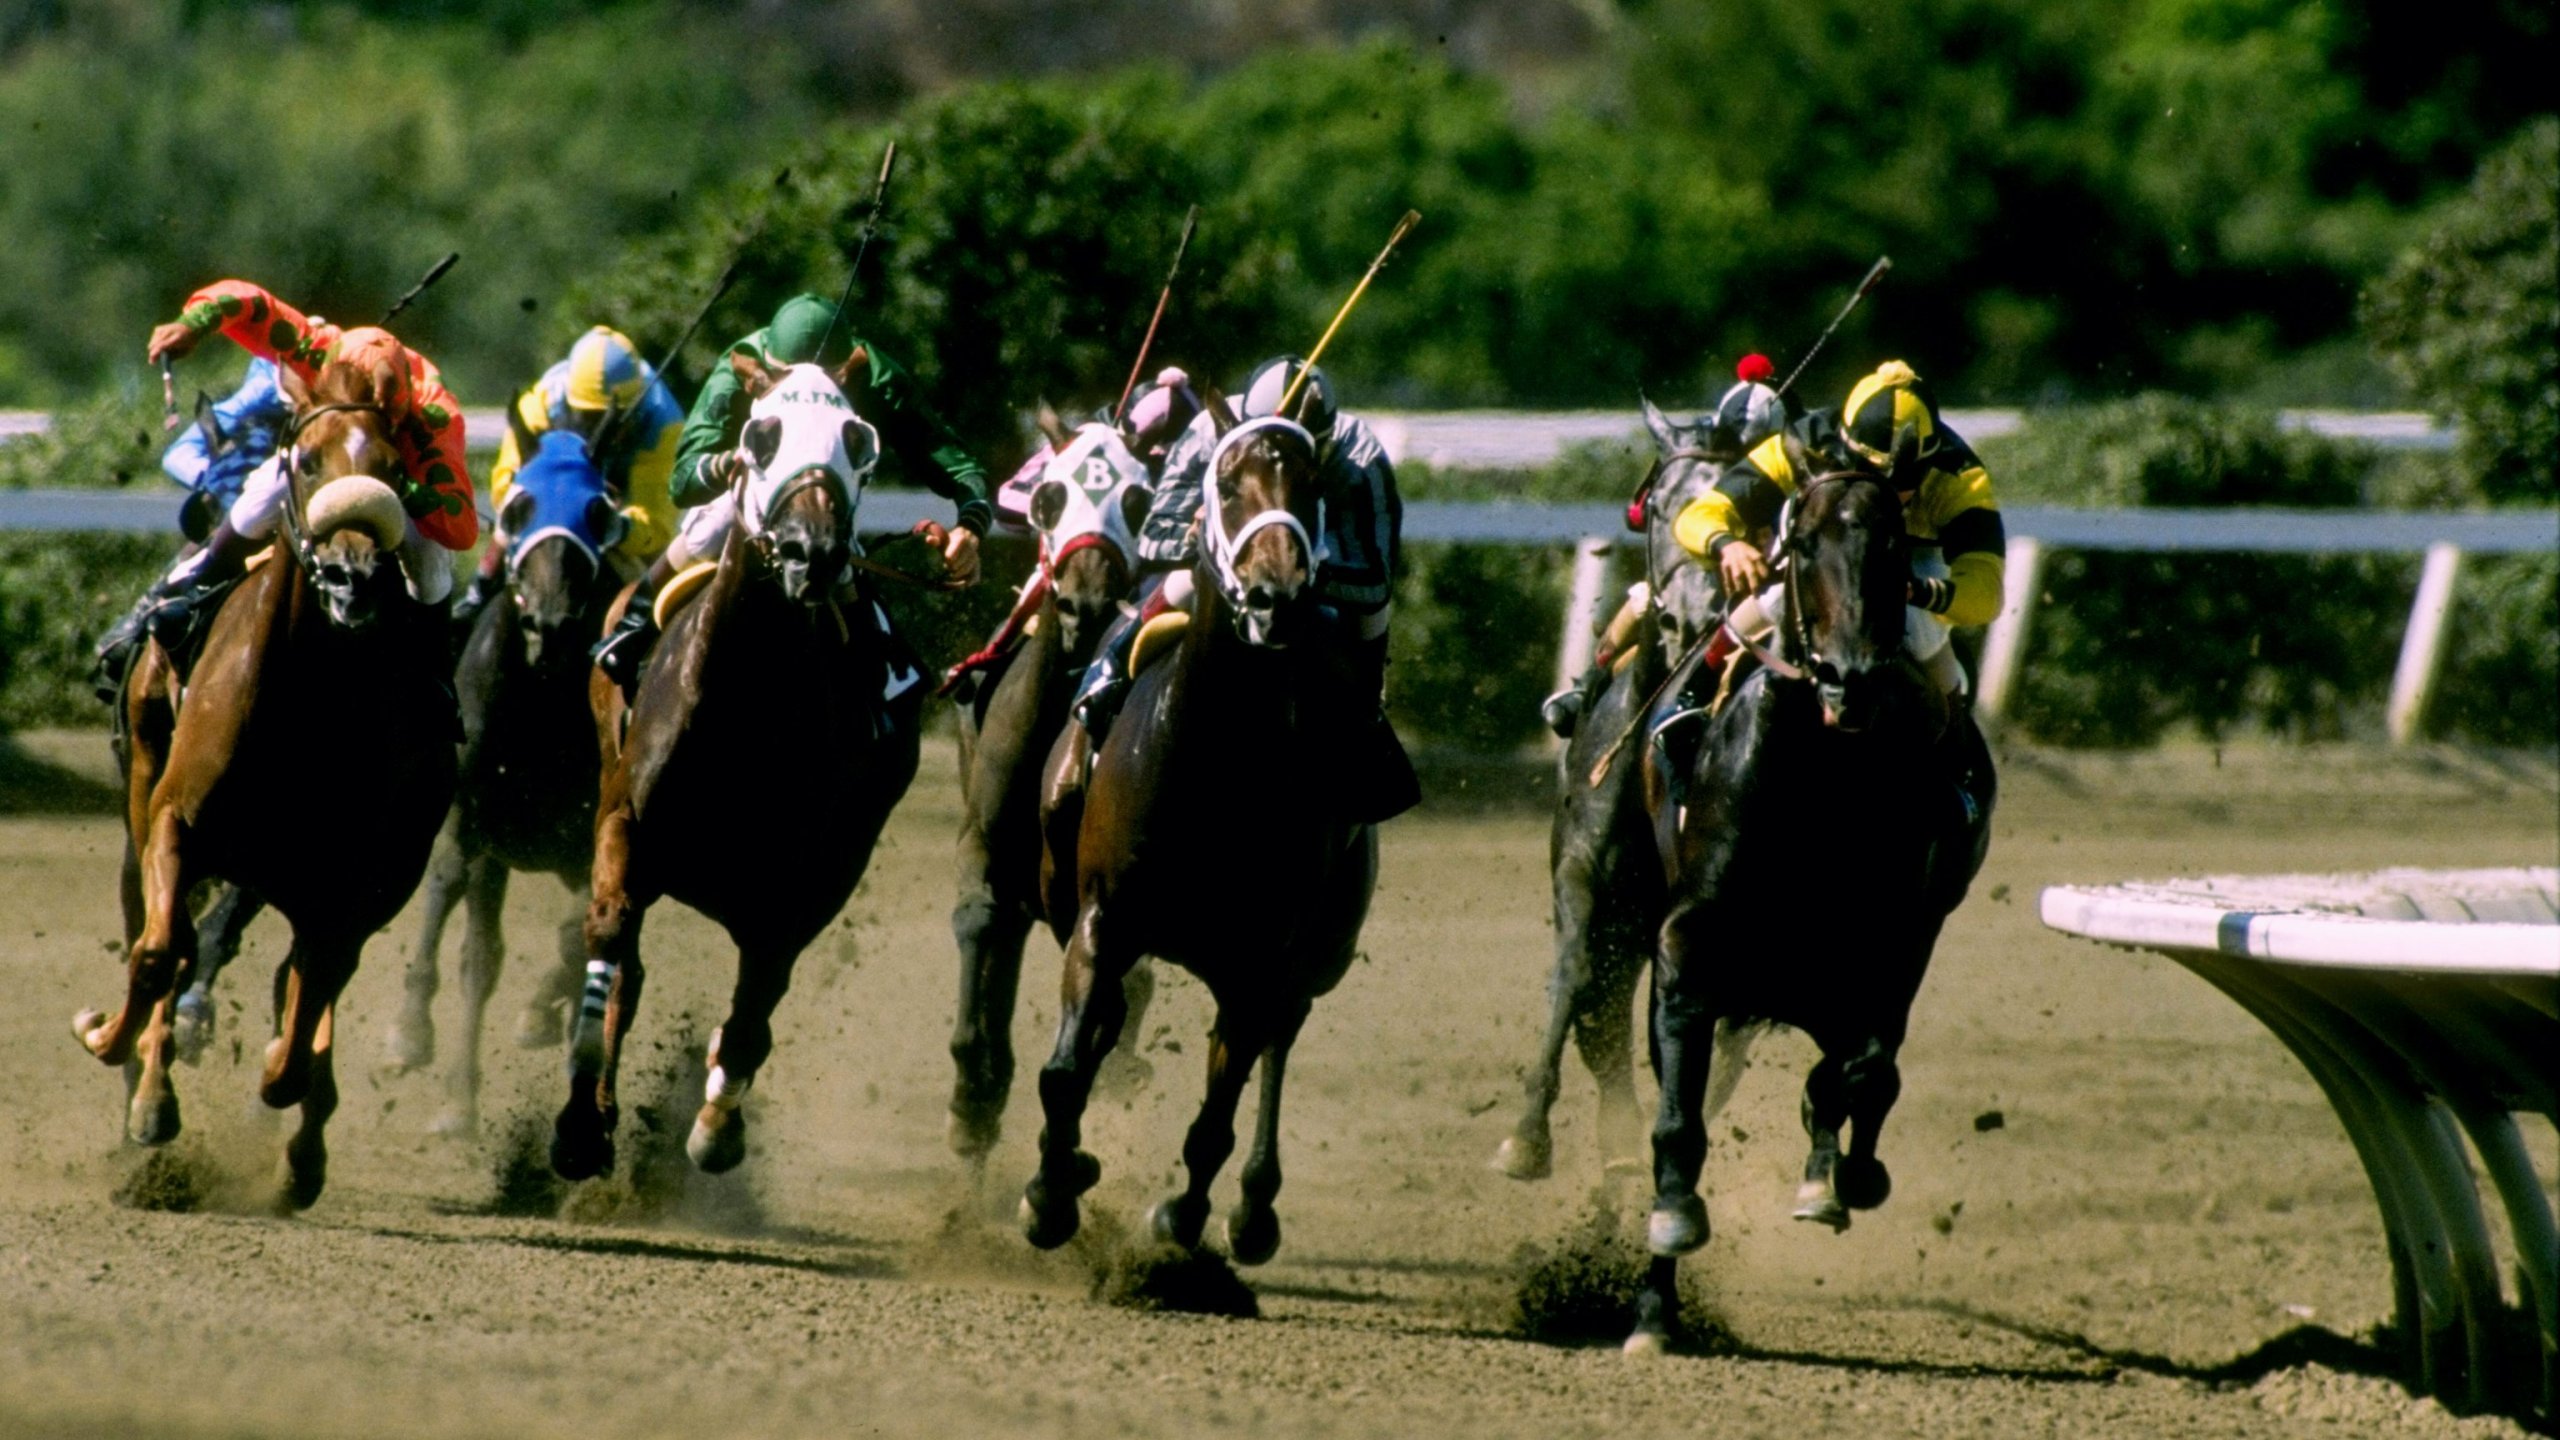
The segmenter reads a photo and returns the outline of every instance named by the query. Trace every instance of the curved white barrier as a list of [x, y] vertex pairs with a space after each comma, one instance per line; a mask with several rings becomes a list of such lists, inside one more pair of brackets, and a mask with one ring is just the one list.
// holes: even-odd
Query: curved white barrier
[[[2039, 911], [2047, 926], [2093, 940], [2168, 954], [2259, 1017], [2302, 1061], [2338, 1112], [2376, 1191], [2389, 1245], [2396, 1316], [2413, 1384], [2459, 1409], [2521, 1411], [2548, 1428], [2560, 1414], [2560, 1233], [2514, 1122], [2518, 1110], [2560, 1122], [2560, 869], [2460, 871], [2389, 870], [2361, 876], [2270, 876], [2045, 889]], [[2517, 1242], [2521, 1312], [2531, 1317], [2532, 1355], [2518, 1353], [2464, 1136], [2496, 1190]]]

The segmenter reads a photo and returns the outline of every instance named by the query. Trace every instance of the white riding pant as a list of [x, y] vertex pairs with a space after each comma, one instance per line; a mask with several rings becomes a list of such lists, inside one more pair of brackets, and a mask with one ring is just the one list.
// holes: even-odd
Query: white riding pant
[[679, 517], [676, 537], [670, 543], [667, 554], [671, 567], [679, 569], [702, 560], [717, 558], [737, 520], [737, 500], [734, 487], [719, 493], [703, 504], [684, 510]]
[[[292, 487], [278, 457], [272, 457], [247, 475], [240, 494], [228, 509], [227, 520], [234, 532], [249, 540], [265, 540], [275, 534]], [[409, 517], [402, 542], [395, 553], [413, 597], [429, 605], [441, 603], [453, 589], [451, 554], [440, 544], [427, 538]], [[206, 560], [210, 552], [198, 551], [182, 559], [168, 574], [169, 583], [189, 581]]]

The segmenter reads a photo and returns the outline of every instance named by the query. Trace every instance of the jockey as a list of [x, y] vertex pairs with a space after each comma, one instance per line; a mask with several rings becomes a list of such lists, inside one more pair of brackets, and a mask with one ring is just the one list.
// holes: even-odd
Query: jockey
[[[1377, 434], [1359, 417], [1339, 412], [1328, 378], [1295, 356], [1280, 356], [1259, 365], [1241, 388], [1240, 420], [1278, 414], [1288, 387], [1306, 372], [1294, 416], [1316, 441], [1322, 503], [1314, 589], [1341, 631], [1348, 668], [1345, 715], [1395, 745], [1382, 708], [1393, 580], [1401, 568], [1401, 504], [1391, 463]], [[1192, 420], [1171, 447], [1139, 540], [1140, 560], [1160, 575], [1143, 587], [1136, 606], [1106, 634], [1071, 710], [1098, 744], [1131, 684], [1127, 669], [1137, 631], [1148, 617], [1190, 604], [1198, 519], [1218, 434], [1213, 415], [1204, 412]], [[1400, 813], [1419, 799], [1414, 778], [1398, 746], [1395, 766], [1381, 767], [1356, 819], [1372, 823]]]
[[[557, 431], [576, 432], [591, 448], [602, 441], [609, 452], [598, 457], [608, 485], [620, 501], [628, 528], [607, 555], [624, 579], [632, 578], [665, 549], [675, 530], [675, 510], [668, 493], [684, 414], [659, 376], [623, 334], [599, 324], [577, 339], [566, 358], [552, 365], [508, 407], [506, 431], [489, 477], [492, 504], [503, 517], [516, 473], [539, 447], [540, 436]], [[483, 552], [471, 586], [453, 607], [456, 623], [467, 623], [496, 593], [512, 538], [502, 533]]]
[[[1185, 370], [1166, 366], [1149, 385], [1138, 391], [1116, 423], [1121, 438], [1133, 455], [1146, 466], [1150, 484], [1162, 477], [1167, 453], [1202, 407]], [[1027, 511], [1030, 494], [1044, 478], [1057, 450], [1046, 438], [996, 490], [994, 506], [1000, 521], [1009, 527], [1028, 528]], [[1094, 420], [1112, 423], [1108, 407], [1096, 409]]]
[[[973, 582], [978, 571], [978, 542], [991, 524], [986, 471], [924, 402], [908, 372], [842, 325], [832, 302], [803, 293], [784, 302], [769, 325], [734, 342], [724, 354], [746, 354], [773, 368], [812, 362], [833, 368], [852, 355], [855, 361], [847, 397], [898, 457], [906, 474], [956, 503], [959, 512], [945, 543], [943, 559], [955, 579]], [[673, 502], [684, 509], [675, 537], [644, 573], [618, 625], [594, 647], [597, 666], [629, 693], [657, 634], [652, 603], [662, 585], [689, 564], [717, 558], [737, 517], [733, 486], [747, 465], [737, 446], [752, 403], [732, 369], [724, 362], [707, 379], [680, 433], [670, 489]], [[820, 354], [831, 329], [842, 333]]]
[[[208, 335], [217, 331], [302, 384], [312, 384], [331, 360], [381, 365], [392, 378], [387, 417], [400, 473], [380, 476], [399, 496], [411, 520], [398, 556], [419, 600], [440, 605], [451, 585], [447, 566], [427, 560], [426, 546], [466, 551], [478, 537], [478, 515], [464, 458], [463, 413], [433, 364], [379, 327], [342, 328], [302, 312], [246, 280], [222, 280], [191, 294], [176, 320], [154, 328], [146, 348], [147, 361], [184, 358]], [[135, 611], [100, 643], [99, 672], [119, 678], [142, 631], [164, 612], [181, 611], [199, 595], [236, 577], [274, 533], [291, 490], [291, 478], [273, 454], [243, 478], [242, 489], [202, 543], [150, 589]]]
[[197, 422], [185, 428], [162, 455], [162, 470], [191, 493], [185, 507], [191, 519], [202, 523], [183, 526], [198, 535], [209, 532], [216, 516], [238, 498], [246, 477], [273, 453], [292, 412], [273, 360], [253, 358], [239, 387], [228, 398], [202, 406]]
[[[1750, 353], [1736, 363], [1737, 380], [1698, 423], [1708, 427], [1708, 450], [1744, 454], [1785, 428], [1788, 418], [1783, 398], [1767, 384], [1775, 369], [1765, 354]], [[1598, 647], [1591, 665], [1569, 685], [1545, 698], [1540, 715], [1559, 738], [1571, 738], [1583, 715], [1602, 693], [1650, 598], [1649, 591], [1632, 592], [1603, 630], [1604, 643]], [[1631, 504], [1628, 521], [1631, 528], [1643, 529], [1645, 520], [1639, 507]]]
[[[1978, 457], [1945, 423], [1921, 378], [1905, 363], [1894, 359], [1859, 381], [1839, 411], [1816, 411], [1795, 427], [1794, 437], [1820, 465], [1881, 475], [1899, 493], [1913, 546], [1912, 577], [1907, 590], [1906, 647], [1944, 694], [1959, 697], [1969, 685], [1950, 643], [1951, 627], [1985, 625], [1997, 616], [2004, 594], [2005, 532], [1987, 471]], [[1686, 552], [1713, 565], [1732, 604], [1727, 619], [1709, 646], [1698, 673], [1710, 673], [1741, 640], [1757, 642], [1774, 629], [1777, 600], [1764, 552], [1752, 539], [1773, 529], [1783, 504], [1806, 478], [1796, 473], [1782, 436], [1771, 436], [1725, 473], [1713, 489], [1688, 505], [1674, 523], [1674, 534]], [[1897, 441], [1916, 439], [1909, 460], [1895, 464]]]

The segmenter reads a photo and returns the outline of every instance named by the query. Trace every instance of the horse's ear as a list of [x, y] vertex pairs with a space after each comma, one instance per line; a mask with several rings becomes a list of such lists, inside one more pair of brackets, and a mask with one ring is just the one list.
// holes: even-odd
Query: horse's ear
[[499, 529], [510, 534], [521, 534], [533, 518], [537, 503], [536, 497], [528, 490], [519, 487], [512, 490], [499, 512]]
[[203, 430], [210, 448], [217, 450], [224, 448], [231, 438], [222, 428], [219, 416], [209, 395], [200, 389], [197, 393], [194, 413], [196, 422]]
[[749, 421], [742, 431], [740, 442], [759, 470], [771, 465], [778, 453], [783, 427], [779, 416], [766, 416]]
[[307, 410], [314, 404], [314, 398], [311, 386], [297, 370], [290, 366], [278, 365], [279, 385], [294, 411], [299, 412]]
[[1644, 422], [1659, 450], [1666, 454], [1680, 448], [1674, 424], [1649, 398], [1640, 392], [1640, 402]]
[[1053, 407], [1044, 397], [1039, 401], [1035, 414], [1035, 424], [1054, 452], [1063, 453], [1072, 441], [1072, 435]]
[[856, 344], [841, 363], [829, 374], [840, 389], [850, 391], [854, 385], [854, 379], [857, 374], [867, 375], [870, 359], [866, 345]]
[[1133, 483], [1122, 487], [1118, 494], [1117, 500], [1125, 527], [1130, 534], [1135, 535], [1141, 532], [1145, 521], [1152, 508], [1152, 495], [1144, 486]]
[[1223, 391], [1212, 383], [1203, 382], [1201, 389], [1203, 410], [1211, 416], [1215, 435], [1221, 438], [1239, 423]]
[[873, 466], [877, 459], [877, 442], [870, 427], [856, 419], [847, 419], [842, 424], [842, 441], [849, 468], [857, 478]]
[[780, 382], [780, 373], [765, 366], [757, 356], [745, 351], [731, 351], [729, 361], [733, 373], [751, 401], [760, 399]]
[[1028, 500], [1027, 514], [1035, 528], [1044, 532], [1053, 529], [1063, 517], [1068, 500], [1068, 484], [1064, 481], [1051, 478], [1042, 480], [1033, 489]]
[[1822, 472], [1822, 468], [1808, 448], [1791, 432], [1781, 432], [1781, 447], [1799, 487]]

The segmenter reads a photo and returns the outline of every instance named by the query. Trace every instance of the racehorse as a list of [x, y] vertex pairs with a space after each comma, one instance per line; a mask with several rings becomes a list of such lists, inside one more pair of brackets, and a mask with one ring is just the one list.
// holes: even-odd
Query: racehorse
[[1071, 848], [1044, 819], [1053, 870], [1072, 877], [1073, 906], [1054, 906], [1049, 920], [1066, 946], [1058, 1038], [1038, 1080], [1045, 1121], [1038, 1170], [1026, 1186], [1021, 1212], [1027, 1238], [1042, 1249], [1064, 1244], [1080, 1226], [1078, 1198], [1099, 1179], [1100, 1164], [1080, 1148], [1081, 1122], [1096, 1072], [1125, 1019], [1121, 979], [1143, 954], [1176, 962], [1203, 981], [1217, 1006], [1203, 1103], [1182, 1147], [1189, 1185], [1153, 1209], [1154, 1233], [1184, 1249], [1198, 1246], [1209, 1212], [1209, 1186], [1235, 1146], [1234, 1112], [1255, 1061], [1262, 1061], [1258, 1130], [1225, 1231], [1232, 1258], [1248, 1265], [1268, 1260], [1280, 1244], [1278, 1122], [1286, 1060], [1315, 999], [1332, 990], [1349, 968], [1377, 875], [1375, 828], [1342, 820], [1328, 806], [1327, 756], [1309, 737], [1341, 732], [1326, 707], [1343, 691], [1314, 601], [1317, 455], [1306, 430], [1277, 416], [1236, 424], [1222, 397], [1210, 396], [1218, 442], [1211, 458], [1191, 619], [1167, 655], [1140, 673], [1096, 754]]
[[431, 1004], [438, 990], [440, 941], [456, 904], [468, 903], [462, 951], [459, 1049], [447, 1074], [447, 1105], [432, 1126], [441, 1133], [470, 1134], [477, 1128], [481, 1030], [486, 1007], [504, 963], [503, 904], [511, 872], [552, 873], [577, 892], [580, 902], [559, 930], [559, 963], [541, 979], [515, 1026], [516, 1044], [537, 1049], [559, 1043], [562, 1011], [579, 993], [585, 956], [584, 923], [598, 781], [598, 750], [587, 698], [588, 653], [620, 581], [604, 557], [628, 526], [584, 440], [571, 431], [547, 433], [515, 479], [499, 522], [509, 544], [506, 585], [473, 621], [454, 676], [464, 724], [457, 797], [430, 862], [420, 938], [406, 968], [404, 1004], [387, 1037], [389, 1068], [395, 1073], [429, 1066], [437, 1051]]
[[[1994, 786], [1969, 713], [1945, 699], [1903, 650], [1910, 547], [1896, 494], [1872, 476], [1832, 473], [1808, 481], [1787, 507], [1776, 542], [1785, 575], [1777, 644], [1710, 715], [1680, 804], [1656, 749], [1646, 752], [1646, 798], [1671, 834], [1670, 900], [1653, 969], [1652, 1043], [1662, 1090], [1653, 1135], [1655, 1197], [1647, 1236], [1654, 1258], [1629, 1348], [1658, 1349], [1675, 1319], [1677, 1258], [1705, 1244], [1710, 1226], [1697, 1187], [1707, 1148], [1705, 1100], [1717, 1024], [1741, 1018], [1789, 1024], [1806, 1032], [1823, 1053], [1804, 1084], [1803, 1119], [1810, 1141], [1796, 1217], [1845, 1229], [1853, 1211], [1881, 1205], [1891, 1177], [1877, 1154], [1880, 1129], [1900, 1090], [1897, 1058], [1910, 1011], [1944, 921], [1963, 897], [1986, 852]], [[1978, 760], [1973, 800], [1950, 783], [1949, 753], [1961, 747]], [[1810, 456], [1791, 446], [1797, 474], [1816, 473]]]
[[[957, 849], [958, 895], [952, 922], [961, 957], [959, 1005], [950, 1048], [956, 1067], [948, 1134], [954, 1152], [976, 1161], [997, 1141], [1015, 1067], [1011, 1031], [1024, 943], [1043, 912], [1039, 807], [1042, 769], [1061, 730], [1078, 679], [1129, 593], [1136, 559], [1136, 535], [1150, 497], [1150, 476], [1110, 424], [1087, 423], [1071, 434], [1046, 410], [1042, 418], [1056, 456], [1028, 497], [1028, 517], [1038, 537], [1038, 567], [1017, 617], [1006, 625], [1021, 637], [998, 675], [983, 681], [957, 710], [964, 809]], [[1133, 986], [1152, 975], [1143, 964], [1130, 971]]]
[[[1496, 1167], [1517, 1180], [1545, 1179], [1553, 1171], [1550, 1113], [1559, 1093], [1564, 1049], [1570, 1038], [1599, 1085], [1599, 1140], [1606, 1170], [1638, 1169], [1642, 1124], [1634, 1085], [1632, 999], [1652, 952], [1668, 900], [1663, 866], [1630, 743], [1653, 698], [1720, 609], [1715, 581], [1679, 545], [1672, 528], [1683, 507], [1708, 491], [1742, 451], [1741, 437], [1705, 422], [1677, 425], [1647, 399], [1642, 412], [1658, 453], [1629, 510], [1627, 523], [1645, 536], [1644, 628], [1622, 639], [1627, 654], [1559, 757], [1558, 799], [1550, 839], [1555, 962], [1548, 986], [1549, 1013], [1539, 1052], [1525, 1078], [1526, 1107], [1496, 1156]], [[1715, 1081], [1707, 1105], [1710, 1118], [1738, 1081], [1754, 1028], [1743, 1025], [1719, 1035]]]
[[588, 975], [572, 1031], [570, 1097], [556, 1119], [551, 1163], [563, 1178], [583, 1179], [611, 1168], [618, 1111], [615, 1072], [646, 978], [639, 944], [645, 912], [663, 896], [677, 899], [725, 927], [740, 953], [730, 1010], [710, 1041], [706, 1095], [687, 1142], [688, 1157], [704, 1172], [723, 1173], [744, 1159], [746, 1123], [739, 1106], [772, 1047], [771, 1018], [802, 950], [840, 912], [864, 872], [883, 825], [917, 768], [923, 677], [894, 658], [877, 604], [858, 593], [849, 615], [837, 582], [857, 559], [852, 520], [879, 451], [876, 432], [855, 414], [841, 387], [847, 375], [804, 364], [776, 371], [736, 354], [730, 360], [753, 404], [739, 447], [750, 472], [737, 493], [738, 517], [705, 584], [679, 609], [685, 576], [673, 578], [658, 599], [667, 623], [630, 704], [600, 671], [589, 682], [603, 762], [585, 940]]
[[[155, 639], [127, 681], [121, 708], [128, 738], [128, 852], [122, 893], [130, 954], [127, 993], [116, 1015], [84, 1010], [74, 1028], [93, 1056], [129, 1068], [128, 1137], [155, 1145], [175, 1138], [181, 1118], [169, 1074], [175, 992], [191, 981], [198, 941], [185, 901], [196, 880], [217, 876], [251, 891], [286, 918], [293, 938], [276, 978], [277, 1034], [267, 1048], [259, 1093], [269, 1107], [301, 1106], [301, 1123], [285, 1147], [283, 1201], [298, 1209], [315, 1201], [326, 1182], [325, 1126], [337, 1103], [332, 1012], [369, 936], [389, 921], [414, 891], [454, 786], [453, 705], [442, 683], [447, 647], [438, 613], [408, 601], [395, 552], [408, 527], [397, 496], [367, 468], [393, 456], [387, 401], [398, 381], [392, 371], [331, 362], [308, 388], [287, 371], [287, 388], [298, 413], [277, 461], [290, 479], [282, 532], [213, 619], [192, 673], [184, 678]], [[437, 598], [449, 575], [411, 578]]]

